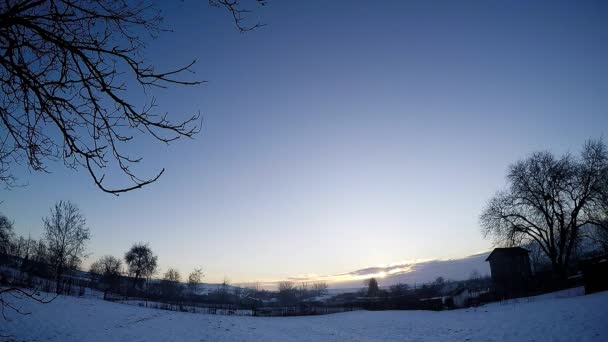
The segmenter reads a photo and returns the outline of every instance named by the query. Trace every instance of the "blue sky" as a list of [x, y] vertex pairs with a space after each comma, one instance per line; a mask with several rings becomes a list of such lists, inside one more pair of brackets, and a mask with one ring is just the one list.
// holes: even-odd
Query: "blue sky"
[[[535, 150], [548, 149], [558, 153], [578, 151], [586, 138], [608, 137], [608, 7], [604, 2], [518, 1], [388, 1], [380, 5], [369, 1], [274, 1], [252, 15], [268, 25], [248, 34], [238, 34], [223, 11], [208, 8], [205, 2], [159, 2], [167, 25], [174, 30], [151, 42], [145, 55], [160, 67], [176, 67], [197, 58], [196, 76], [210, 82], [201, 87], [174, 88], [156, 94], [161, 108], [179, 117], [200, 110], [204, 119], [202, 132], [192, 141], [180, 141], [166, 146], [143, 139], [130, 150], [145, 157], [140, 169], [147, 176], [165, 166], [166, 172], [160, 181], [144, 189], [117, 197], [99, 192], [85, 172], [68, 171], [59, 164], [50, 164], [51, 174], [19, 173], [29, 186], [1, 192], [0, 210], [14, 220], [17, 234], [42, 236], [41, 219], [56, 200], [72, 200], [82, 208], [92, 231], [89, 261], [107, 253], [121, 257], [133, 242], [147, 241], [159, 256], [161, 267], [176, 266], [183, 274], [198, 266], [205, 268], [207, 281], [220, 281], [226, 275], [236, 282], [279, 279], [297, 275], [332, 274], [415, 259], [462, 257], [491, 248], [491, 243], [481, 237], [477, 218], [487, 200], [503, 185], [507, 165]], [[138, 91], [127, 94], [138, 100]]]

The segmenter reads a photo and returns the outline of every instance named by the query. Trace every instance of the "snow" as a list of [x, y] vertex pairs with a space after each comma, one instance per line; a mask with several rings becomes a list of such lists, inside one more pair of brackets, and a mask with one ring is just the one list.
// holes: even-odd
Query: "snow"
[[608, 292], [576, 297], [573, 292], [568, 294], [555, 294], [490, 304], [482, 307], [441, 312], [423, 311], [385, 311], [377, 312], [359, 311], [321, 316], [266, 318], [258, 317], [226, 316], [172, 312], [108, 302], [98, 299], [61, 296], [51, 303], [44, 305], [23, 301], [18, 302], [32, 314], [24, 316], [8, 312], [10, 321], [0, 321], [0, 335], [13, 335], [15, 341], [80, 341], [165, 341], [169, 340], [192, 341], [451, 341], [608, 341], [608, 326], [605, 321], [608, 310]]

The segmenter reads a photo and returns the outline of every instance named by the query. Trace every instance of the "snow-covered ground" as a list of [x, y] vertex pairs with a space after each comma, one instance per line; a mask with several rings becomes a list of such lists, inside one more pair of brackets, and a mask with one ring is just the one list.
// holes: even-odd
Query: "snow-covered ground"
[[275, 318], [243, 317], [195, 314], [164, 311], [114, 303], [89, 298], [59, 297], [50, 304], [42, 305], [23, 301], [24, 309], [31, 311], [30, 315], [25, 316], [9, 313], [10, 321], [0, 321], [0, 335], [12, 335], [15, 341], [233, 341], [482, 341], [608, 341], [608, 291], [588, 296], [564, 297], [564, 295], [545, 296], [502, 303], [496, 303], [477, 308], [438, 312], [424, 311], [394, 311], [372, 312], [361, 311], [321, 316]]

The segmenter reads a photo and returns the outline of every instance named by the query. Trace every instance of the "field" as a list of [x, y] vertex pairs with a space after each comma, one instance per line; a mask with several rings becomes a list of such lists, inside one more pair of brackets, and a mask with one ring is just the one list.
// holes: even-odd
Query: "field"
[[608, 341], [608, 326], [606, 319], [608, 311], [608, 292], [591, 295], [563, 298], [553, 295], [522, 299], [475, 308], [439, 312], [423, 311], [392, 311], [374, 312], [362, 311], [320, 316], [273, 318], [245, 317], [195, 314], [165, 311], [103, 301], [98, 299], [61, 296], [51, 303], [44, 305], [24, 301], [20, 301], [22, 308], [32, 314], [23, 315], [7, 312], [9, 321], [0, 321], [0, 333], [9, 341], [245, 341], [486, 341]]

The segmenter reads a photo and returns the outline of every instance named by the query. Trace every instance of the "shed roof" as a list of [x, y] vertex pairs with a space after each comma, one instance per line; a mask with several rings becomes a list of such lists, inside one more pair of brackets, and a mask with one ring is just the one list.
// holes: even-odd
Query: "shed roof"
[[507, 255], [511, 256], [520, 255], [526, 255], [530, 252], [529, 251], [521, 247], [510, 247], [506, 248], [495, 248], [488, 256], [485, 261], [489, 261], [492, 258], [498, 255], [503, 256]]

